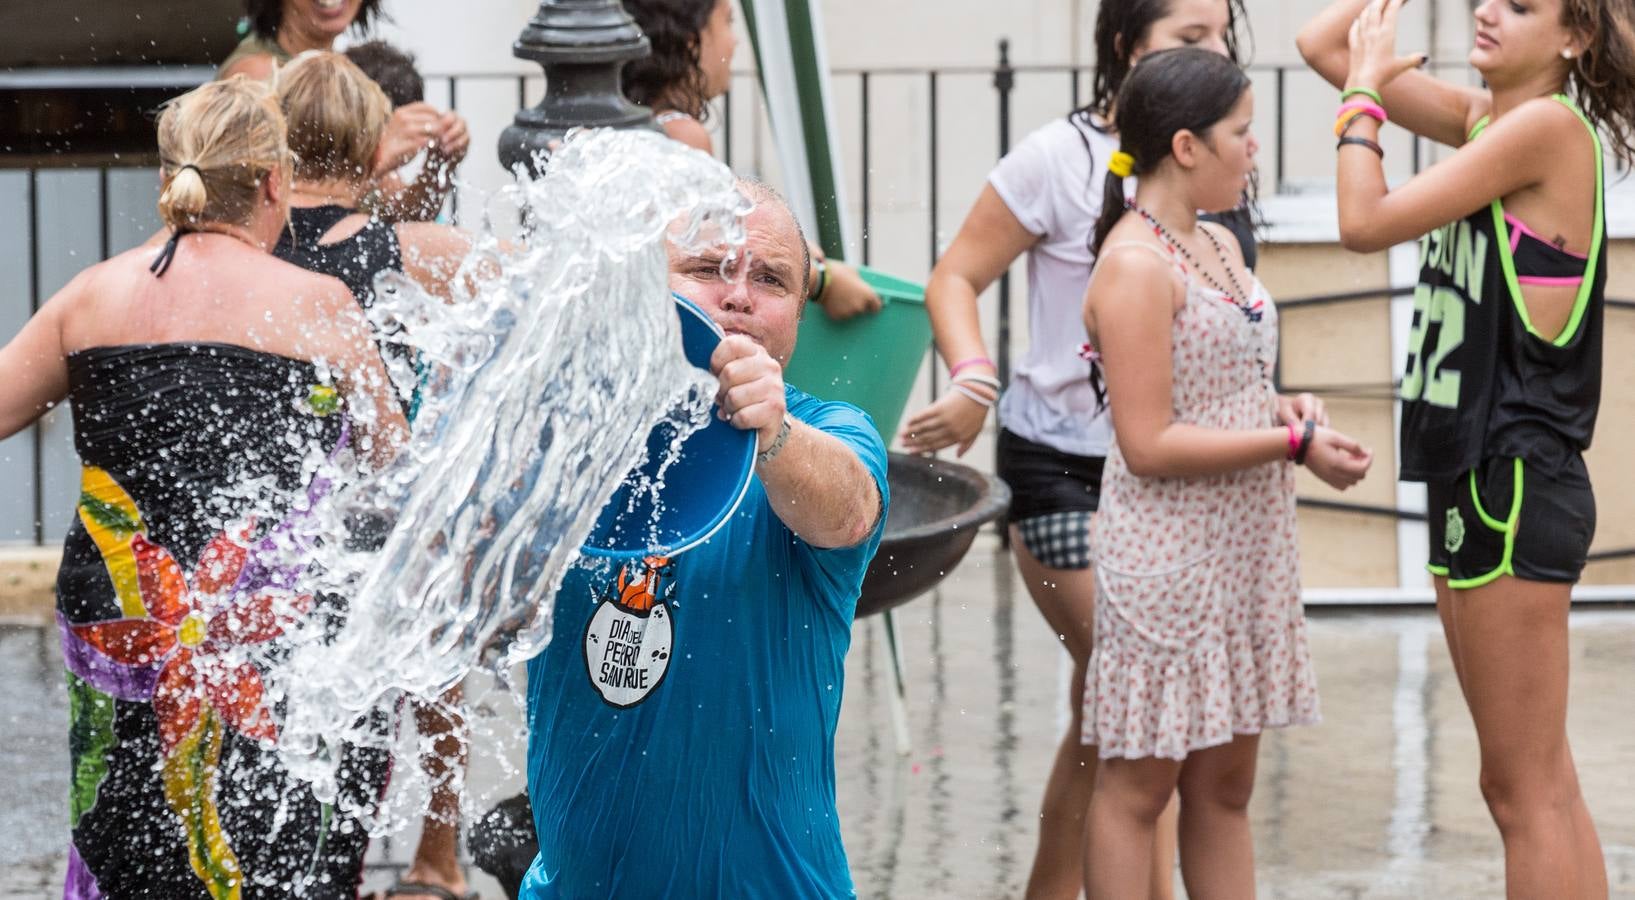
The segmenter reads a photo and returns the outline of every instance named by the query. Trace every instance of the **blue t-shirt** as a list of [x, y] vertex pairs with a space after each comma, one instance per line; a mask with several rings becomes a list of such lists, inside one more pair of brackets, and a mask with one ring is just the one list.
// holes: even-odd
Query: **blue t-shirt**
[[[610, 566], [585, 563], [569, 572], [556, 599], [552, 641], [529, 665], [529, 792], [541, 850], [521, 891], [524, 898], [657, 898], [666, 897], [805, 898], [854, 896], [835, 806], [834, 740], [856, 599], [884, 525], [857, 547], [823, 551], [801, 541], [777, 518], [757, 477], [735, 515], [708, 542], [673, 558]], [[886, 448], [868, 417], [852, 405], [821, 401], [786, 387], [787, 408], [793, 417], [846, 443], [864, 461], [886, 502]]]

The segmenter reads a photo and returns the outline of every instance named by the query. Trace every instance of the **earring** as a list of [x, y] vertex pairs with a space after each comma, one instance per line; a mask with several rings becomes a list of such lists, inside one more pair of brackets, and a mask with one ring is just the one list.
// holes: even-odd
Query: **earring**
[[1561, 51], [1561, 57], [1565, 60], [1569, 60], [1573, 59], [1573, 52], [1569, 49], [1565, 49]]

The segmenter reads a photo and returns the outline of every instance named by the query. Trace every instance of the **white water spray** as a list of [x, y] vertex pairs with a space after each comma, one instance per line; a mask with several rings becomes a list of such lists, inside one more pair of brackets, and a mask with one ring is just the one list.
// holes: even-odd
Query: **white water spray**
[[[456, 303], [440, 303], [402, 276], [383, 276], [373, 315], [377, 325], [419, 354], [422, 374], [394, 361], [399, 389], [418, 384], [418, 409], [408, 447], [386, 469], [344, 487], [322, 502], [286, 546], [306, 555], [303, 591], [340, 593], [348, 603], [338, 628], [311, 621], [293, 634], [287, 659], [273, 660], [268, 693], [283, 709], [279, 750], [286, 764], [324, 799], [335, 798], [339, 743], [388, 746], [392, 738], [369, 724], [368, 712], [402, 695], [434, 698], [479, 665], [498, 672], [540, 651], [550, 636], [551, 599], [605, 503], [626, 474], [642, 463], [647, 433], [666, 417], [689, 429], [707, 421], [715, 380], [686, 362], [668, 286], [666, 237], [683, 246], [742, 242], [740, 218], [749, 208], [725, 166], [652, 132], [596, 132], [574, 136], [555, 154], [543, 176], [506, 192], [531, 223], [525, 248], [510, 250], [484, 238], [456, 280]], [[350, 549], [338, 538], [362, 513], [393, 523], [378, 551]]]

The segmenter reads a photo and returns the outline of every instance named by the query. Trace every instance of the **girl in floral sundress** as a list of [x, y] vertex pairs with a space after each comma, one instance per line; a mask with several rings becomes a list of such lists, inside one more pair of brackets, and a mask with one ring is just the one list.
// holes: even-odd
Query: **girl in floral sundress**
[[[1175, 789], [1181, 794], [1180, 855], [1184, 880], [1192, 896], [1249, 897], [1254, 892], [1253, 858], [1246, 808], [1253, 785], [1258, 736], [1264, 728], [1317, 722], [1318, 704], [1299, 597], [1293, 464], [1303, 463], [1326, 482], [1343, 490], [1364, 477], [1370, 452], [1329, 427], [1321, 402], [1309, 395], [1278, 397], [1270, 383], [1278, 341], [1276, 312], [1227, 229], [1198, 221], [1197, 213], [1236, 206], [1253, 167], [1252, 95], [1246, 75], [1220, 55], [1187, 47], [1153, 54], [1132, 72], [1115, 105], [1123, 150], [1113, 156], [1094, 242], [1097, 261], [1083, 310], [1112, 412], [1116, 441], [1106, 463], [1101, 504], [1092, 526], [1096, 590], [1095, 642], [1085, 686], [1083, 742], [1097, 746], [1102, 759], [1091, 801], [1086, 870], [1090, 898], [1146, 896], [1155, 821]], [[1124, 177], [1140, 176], [1134, 199], [1124, 197]]]

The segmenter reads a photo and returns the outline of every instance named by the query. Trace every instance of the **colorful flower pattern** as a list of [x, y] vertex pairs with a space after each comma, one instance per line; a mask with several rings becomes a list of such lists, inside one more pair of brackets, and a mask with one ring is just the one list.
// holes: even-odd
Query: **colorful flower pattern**
[[107, 769], [100, 760], [111, 740], [112, 701], [90, 687], [127, 701], [150, 701], [158, 722], [165, 801], [183, 822], [190, 864], [212, 898], [239, 898], [242, 873], [230, 842], [223, 832], [216, 799], [224, 727], [259, 741], [275, 742], [279, 731], [267, 707], [260, 669], [243, 657], [241, 648], [270, 641], [312, 606], [312, 597], [275, 589], [250, 590], [245, 578], [253, 521], [239, 523], [208, 542], [192, 572], [187, 574], [168, 551], [151, 540], [135, 502], [103, 469], [84, 468], [78, 518], [101, 553], [123, 614], [121, 618], [81, 624], [60, 623], [76, 704], [87, 704], [76, 717], [73, 807], [75, 821], [95, 804], [96, 785]]

